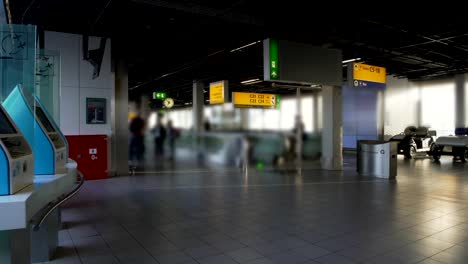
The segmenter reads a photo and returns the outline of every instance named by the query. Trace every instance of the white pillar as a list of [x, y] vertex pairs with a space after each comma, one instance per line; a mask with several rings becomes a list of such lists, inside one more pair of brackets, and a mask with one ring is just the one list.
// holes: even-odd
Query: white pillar
[[201, 133], [204, 131], [204, 127], [203, 123], [204, 119], [204, 87], [203, 83], [198, 81], [194, 81], [193, 84], [193, 129], [194, 133]]
[[467, 112], [465, 97], [466, 99], [465, 92], [465, 75], [463, 74], [459, 74], [455, 76], [455, 127], [458, 128], [463, 128], [467, 127], [466, 120], [466, 110]]
[[240, 113], [240, 129], [243, 130], [248, 130], [249, 125], [249, 121], [248, 108], [241, 108], [239, 109]]
[[318, 134], [320, 133], [319, 122], [319, 111], [320, 113], [319, 106], [319, 93], [315, 93], [313, 96], [313, 130], [314, 134]]
[[297, 106], [296, 113], [296, 118], [295, 122], [296, 128], [296, 159], [297, 165], [301, 165], [302, 163], [302, 148], [303, 144], [302, 139], [302, 132], [303, 134], [302, 127], [302, 116], [301, 109], [302, 111], [301, 98], [301, 88], [297, 87], [296, 90], [296, 108]]
[[323, 169], [330, 170], [341, 170], [343, 166], [342, 145], [342, 94], [341, 87], [335, 86], [323, 86], [322, 108], [323, 108], [322, 112], [323, 116], [322, 121], [323, 125], [322, 132], [322, 151], [321, 164]]
[[128, 160], [129, 148], [128, 144], [129, 140], [128, 115], [128, 109], [129, 105], [128, 98], [128, 71], [124, 60], [119, 60], [116, 65], [115, 80], [115, 99], [112, 111], [112, 127], [111, 150], [111, 156], [112, 160], [111, 165], [111, 169], [115, 175], [128, 175], [129, 171]]

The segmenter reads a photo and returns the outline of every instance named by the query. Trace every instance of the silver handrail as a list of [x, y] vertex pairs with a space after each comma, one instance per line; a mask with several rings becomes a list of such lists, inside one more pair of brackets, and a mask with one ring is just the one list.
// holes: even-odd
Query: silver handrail
[[77, 171], [77, 173], [80, 177], [80, 181], [77, 187], [76, 187], [69, 193], [63, 198], [57, 202], [53, 205], [49, 205], [51, 206], [49, 210], [40, 218], [40, 221], [37, 221], [33, 228], [34, 231], [38, 231], [44, 222], [47, 218], [53, 211], [71, 198], [77, 193], [79, 192], [83, 185], [85, 181], [84, 176], [80, 171]]

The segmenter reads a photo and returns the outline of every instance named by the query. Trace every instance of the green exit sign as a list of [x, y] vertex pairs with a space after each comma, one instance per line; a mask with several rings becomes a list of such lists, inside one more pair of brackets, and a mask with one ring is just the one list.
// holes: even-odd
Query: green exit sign
[[167, 95], [165, 92], [153, 92], [153, 99], [158, 99], [162, 100], [166, 99]]

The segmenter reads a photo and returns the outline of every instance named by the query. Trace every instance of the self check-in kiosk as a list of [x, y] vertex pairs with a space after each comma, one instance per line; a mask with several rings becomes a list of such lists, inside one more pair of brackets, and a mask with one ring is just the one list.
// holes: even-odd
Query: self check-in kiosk
[[65, 138], [58, 127], [37, 98], [32, 96], [29, 92], [24, 90], [20, 85], [16, 86], [3, 103], [5, 109], [11, 117], [32, 147], [33, 153], [35, 158], [34, 163], [34, 171], [35, 175], [50, 175], [66, 173], [66, 165], [68, 152]]
[[0, 108], [0, 195], [11, 195], [32, 184], [34, 175], [34, 167], [33, 154], [30, 146], [19, 130], [12, 121], [1, 105]]

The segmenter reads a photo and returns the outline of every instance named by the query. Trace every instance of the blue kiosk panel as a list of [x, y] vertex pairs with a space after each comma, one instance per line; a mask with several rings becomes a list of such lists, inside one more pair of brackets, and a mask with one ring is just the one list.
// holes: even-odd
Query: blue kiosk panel
[[33, 168], [34, 164], [32, 152], [30, 147], [26, 140], [14, 124], [4, 109], [0, 105], [0, 195], [8, 195], [13, 194], [29, 185], [33, 183]]
[[42, 108], [40, 103], [35, 102], [35, 98], [19, 86], [16, 86], [3, 103], [4, 107], [9, 114], [32, 147], [35, 159], [35, 175], [52, 175], [66, 172], [65, 164], [67, 159], [67, 153], [66, 145], [61, 134], [50, 120], [45, 112]]

